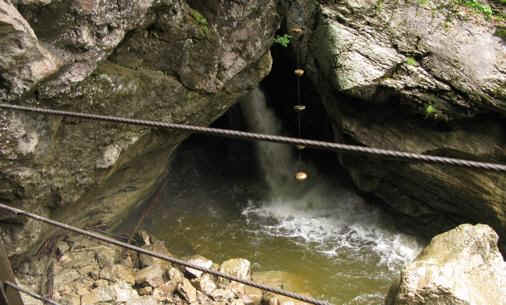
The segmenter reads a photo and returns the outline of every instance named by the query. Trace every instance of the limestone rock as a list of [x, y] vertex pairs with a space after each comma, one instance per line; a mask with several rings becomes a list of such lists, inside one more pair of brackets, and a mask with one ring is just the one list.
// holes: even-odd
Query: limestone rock
[[184, 278], [182, 282], [178, 283], [177, 287], [177, 291], [188, 303], [193, 304], [197, 299], [197, 291], [195, 288], [188, 279]]
[[1, 73], [0, 78], [1, 82], [0, 87], [0, 101], [5, 101], [15, 99], [30, 90], [38, 83], [57, 71], [61, 63], [58, 58], [41, 45], [35, 33], [29, 24], [12, 3], [10, 0], [2, 0], [0, 3], [0, 24], [2, 24], [2, 35], [0, 38], [0, 69]]
[[[170, 269], [170, 263], [164, 260], [158, 259], [148, 255], [140, 254], [139, 256], [139, 260], [141, 267], [145, 267], [150, 266], [154, 264], [157, 264], [166, 269]], [[170, 253], [163, 242], [156, 239], [152, 244], [142, 247], [148, 250], [166, 256], [173, 257], [173, 254]]]
[[[316, 86], [333, 128], [336, 143], [345, 141], [371, 147], [502, 163], [506, 158], [506, 135], [503, 123], [506, 106], [506, 46], [503, 40], [494, 34], [501, 24], [461, 5], [454, 1], [362, 1], [297, 1], [281, 1], [288, 29], [295, 26], [304, 28], [304, 36], [289, 45], [305, 59], [304, 72]], [[371, 158], [343, 155], [339, 159], [359, 189], [378, 198], [399, 215], [398, 222], [430, 237], [460, 223], [477, 222], [490, 224], [501, 236], [506, 234], [506, 209], [504, 203], [506, 192], [504, 174], [437, 165], [388, 162], [377, 162]]]
[[420, 305], [424, 304], [445, 305], [484, 305], [493, 304], [502, 305], [506, 304], [506, 264], [497, 247], [498, 235], [488, 226], [463, 224], [452, 230], [434, 237], [431, 242], [422, 252], [413, 263], [404, 268], [401, 274], [400, 283], [392, 286], [387, 299], [386, 305]]
[[168, 272], [169, 278], [170, 280], [175, 282], [178, 283], [182, 282], [184, 278], [184, 276], [182, 272], [176, 268], [172, 267], [173, 268], [170, 268]]
[[241, 258], [233, 258], [235, 259], [230, 259], [223, 262], [220, 267], [219, 271], [226, 274], [242, 279], [249, 280], [251, 279], [251, 264], [248, 260]]
[[[199, 255], [198, 255], [190, 257], [187, 261], [188, 263], [204, 268], [210, 269], [213, 265], [213, 261]], [[203, 272], [198, 270], [187, 267], [185, 267], [185, 271], [190, 274], [194, 277], [199, 278], [202, 274]]]
[[[240, 258], [236, 258], [234, 259], [230, 259], [222, 263], [220, 267], [219, 271], [241, 279], [251, 280], [251, 264], [248, 260]], [[233, 291], [237, 295], [244, 295], [244, 285], [236, 282], [232, 282], [221, 277], [218, 281], [219, 286], [222, 288], [226, 288]]]
[[148, 267], [142, 269], [137, 272], [135, 278], [135, 283], [138, 285], [148, 285], [155, 288], [161, 285], [165, 282], [164, 277], [165, 271], [160, 265], [155, 264]]
[[213, 276], [209, 274], [203, 274], [203, 275], [195, 280], [195, 284], [197, 288], [207, 295], [212, 295], [213, 291], [217, 289], [217, 285]]
[[[280, 21], [274, 0], [257, 0], [245, 2], [226, 2], [214, 1], [207, 3], [180, 1], [129, 0], [100, 2], [93, 0], [57, 1], [15, 1], [16, 7], [9, 1], [1, 0], [2, 22], [6, 22], [9, 34], [0, 37], [0, 96], [16, 97], [27, 92], [17, 103], [46, 107], [207, 126], [220, 116], [242, 95], [255, 86], [269, 73], [272, 63], [269, 48]], [[5, 202], [41, 215], [48, 215], [55, 210], [67, 221], [81, 227], [104, 225], [114, 226], [118, 216], [151, 194], [167, 171], [170, 152], [189, 135], [171, 131], [160, 132], [140, 127], [111, 128], [100, 123], [0, 111], [0, 196]], [[23, 226], [2, 225], [1, 235], [11, 255], [25, 251], [47, 229], [36, 222], [1, 214], [0, 218], [9, 217], [8, 222], [23, 223]], [[20, 64], [12, 60], [16, 55]]]

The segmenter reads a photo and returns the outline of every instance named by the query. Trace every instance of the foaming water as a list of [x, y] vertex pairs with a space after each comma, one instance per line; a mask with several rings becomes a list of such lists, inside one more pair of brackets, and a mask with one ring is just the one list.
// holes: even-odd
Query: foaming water
[[[412, 260], [418, 253], [421, 247], [415, 238], [398, 232], [388, 224], [394, 222], [383, 213], [367, 204], [356, 194], [330, 183], [319, 175], [316, 168], [306, 163], [296, 162], [290, 146], [260, 142], [257, 145], [258, 161], [264, 173], [266, 182], [270, 187], [270, 198], [262, 202], [252, 202], [243, 210], [242, 215], [246, 217], [247, 221], [259, 223], [263, 231], [273, 236], [293, 238], [303, 243], [310, 244], [324, 255], [338, 256], [344, 251], [355, 254], [360, 259], [376, 259], [378, 264], [386, 265], [391, 271], [397, 269], [406, 262]], [[251, 131], [273, 134], [280, 134], [282, 130], [279, 120], [267, 106], [263, 92], [257, 88], [241, 100], [241, 106]], [[292, 178], [295, 166], [309, 169], [311, 182], [299, 182]], [[365, 252], [377, 255], [364, 255]]]

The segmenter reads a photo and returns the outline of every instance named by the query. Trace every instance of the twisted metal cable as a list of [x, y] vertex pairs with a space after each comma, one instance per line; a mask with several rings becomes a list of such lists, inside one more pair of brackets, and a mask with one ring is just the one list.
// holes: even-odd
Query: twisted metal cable
[[379, 156], [385, 158], [390, 158], [402, 161], [416, 161], [428, 163], [441, 163], [453, 166], [472, 168], [502, 172], [506, 172], [506, 165], [497, 163], [481, 162], [462, 159], [419, 154], [407, 152], [374, 148], [352, 145], [321, 141], [263, 134], [224, 129], [210, 128], [206, 127], [155, 121], [128, 118], [112, 116], [56, 110], [7, 104], [0, 102], [0, 108], [18, 111], [30, 112], [69, 117], [135, 125], [173, 129], [186, 131], [210, 135], [249, 140], [264, 141], [296, 145], [301, 145], [312, 148], [318, 149], [335, 151], [345, 153], [350, 153]]
[[11, 282], [7, 281], [3, 281], [4, 285], [12, 288], [30, 296], [34, 298], [44, 302], [44, 304], [61, 305], [52, 300], [35, 293], [24, 289]]
[[[281, 289], [267, 286], [253, 282], [253, 281], [242, 279], [217, 271], [212, 270], [195, 265], [182, 260], [154, 252], [116, 240], [98, 233], [92, 232], [85, 230], [52, 220], [48, 218], [31, 213], [0, 203], [0, 209], [7, 210], [17, 215], [22, 215], [51, 225], [89, 237], [106, 243], [111, 244], [131, 250], [179, 265], [194, 269], [232, 281], [273, 293], [284, 296], [304, 302], [317, 305], [332, 305], [325, 301], [318, 300], [311, 297], [305, 296]], [[54, 303], [52, 304], [59, 305]]]

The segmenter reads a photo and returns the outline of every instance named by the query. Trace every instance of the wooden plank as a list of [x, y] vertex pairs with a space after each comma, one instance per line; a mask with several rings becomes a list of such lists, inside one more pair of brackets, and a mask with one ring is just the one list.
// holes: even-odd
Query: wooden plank
[[0, 237], [0, 291], [0, 305], [23, 305], [23, 303], [19, 291], [10, 287], [5, 287], [4, 282], [8, 281], [16, 284], [15, 277], [10, 264], [2, 239]]

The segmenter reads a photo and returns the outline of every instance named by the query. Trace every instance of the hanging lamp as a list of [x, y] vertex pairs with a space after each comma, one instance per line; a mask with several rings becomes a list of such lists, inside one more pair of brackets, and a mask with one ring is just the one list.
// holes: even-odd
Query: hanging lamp
[[[302, 134], [301, 121], [301, 113], [306, 109], [305, 105], [301, 103], [301, 92], [300, 79], [304, 74], [304, 70], [300, 68], [299, 55], [298, 49], [296, 52], [296, 68], [293, 73], [297, 78], [297, 104], [293, 106], [293, 108], [297, 114], [298, 137], [301, 138]], [[300, 181], [305, 181], [309, 176], [307, 172], [303, 168], [303, 164], [301, 158], [301, 151], [306, 147], [303, 145], [296, 145], [298, 157], [296, 164], [295, 180]], [[290, 31], [295, 35], [300, 35], [304, 32], [302, 28], [292, 28]]]
[[308, 176], [307, 172], [303, 171], [304, 170], [300, 170], [295, 173], [295, 179], [299, 181], [303, 181], [307, 179], [308, 177]]
[[302, 77], [304, 73], [304, 70], [302, 69], [296, 69], [295, 68], [294, 73], [297, 77]]

